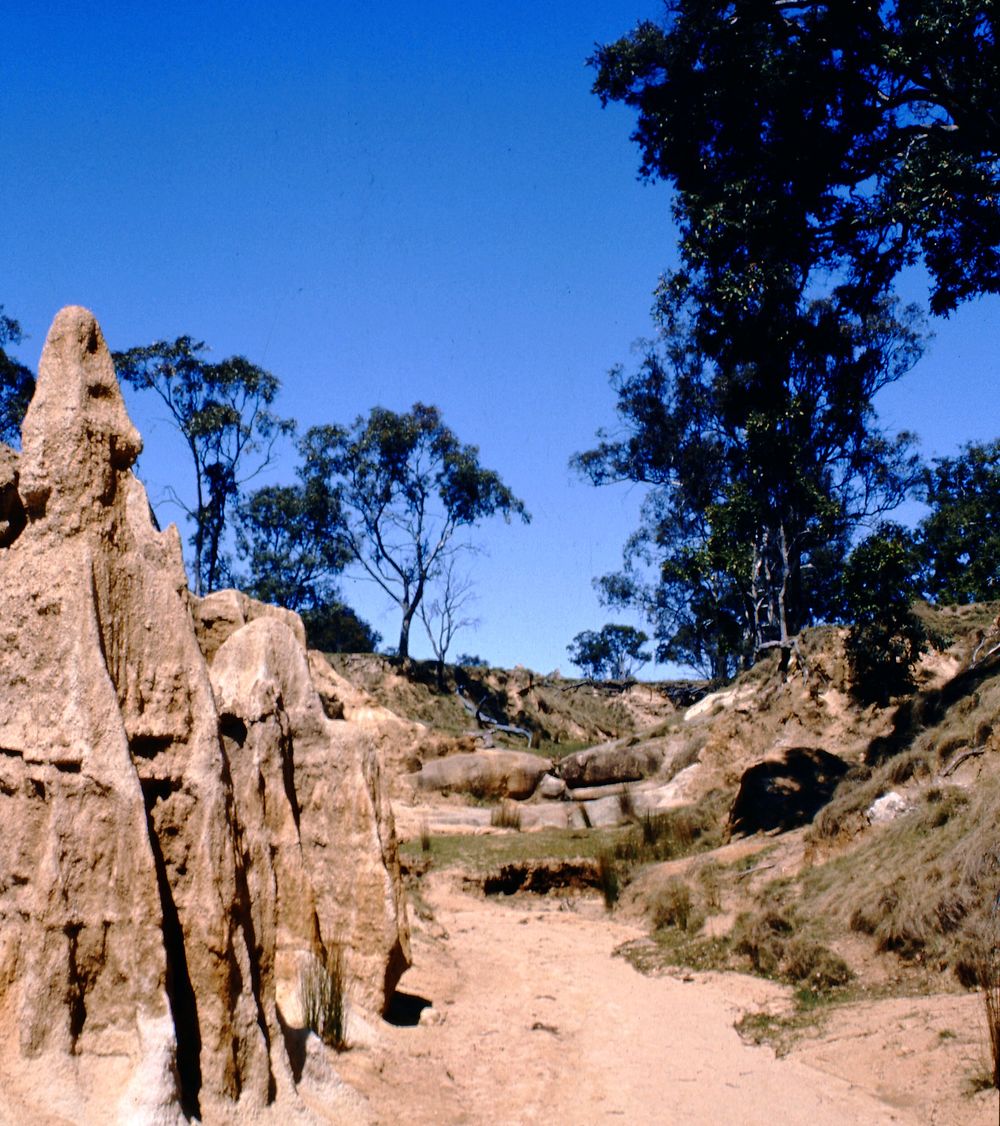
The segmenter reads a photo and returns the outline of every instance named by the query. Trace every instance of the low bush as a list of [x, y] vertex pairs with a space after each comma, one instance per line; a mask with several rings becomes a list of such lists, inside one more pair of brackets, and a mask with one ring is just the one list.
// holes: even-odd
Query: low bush
[[781, 970], [784, 977], [817, 993], [822, 993], [847, 985], [854, 977], [853, 972], [845, 961], [824, 945], [804, 938], [794, 938], [786, 945]]
[[731, 936], [732, 947], [735, 953], [748, 957], [754, 971], [766, 977], [778, 977], [785, 950], [785, 946], [793, 932], [793, 923], [788, 917], [776, 910], [769, 909], [759, 913], [743, 912], [736, 918]]

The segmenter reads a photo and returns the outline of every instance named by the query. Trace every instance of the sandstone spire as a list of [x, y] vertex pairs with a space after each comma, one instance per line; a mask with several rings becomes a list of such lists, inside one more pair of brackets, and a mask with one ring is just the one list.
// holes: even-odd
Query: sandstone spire
[[[282, 989], [291, 999], [299, 963], [333, 941], [352, 945], [358, 1001], [380, 1009], [409, 959], [390, 811], [381, 794], [376, 764], [346, 729], [323, 718], [299, 636], [277, 617], [256, 626], [238, 623], [220, 658], [219, 689], [226, 701], [222, 731], [207, 664], [196, 638], [176, 528], [154, 529], [145, 490], [130, 470], [142, 443], [128, 417], [100, 329], [89, 311], [73, 307], [60, 311], [46, 340], [18, 463], [7, 452], [0, 463], [0, 716], [0, 1069], [26, 1119], [64, 1107], [72, 1122], [83, 1105], [90, 1120], [169, 1124], [195, 1113], [205, 1121], [296, 1097], [280, 1011]], [[253, 703], [264, 689], [237, 669], [244, 656], [279, 686], [266, 714]], [[326, 846], [339, 844], [337, 864], [348, 858], [354, 874], [331, 874]], [[254, 726], [253, 758], [234, 735]]]

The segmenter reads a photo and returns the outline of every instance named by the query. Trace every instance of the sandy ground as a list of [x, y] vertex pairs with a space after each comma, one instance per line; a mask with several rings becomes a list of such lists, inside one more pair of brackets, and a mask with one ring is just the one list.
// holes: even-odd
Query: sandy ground
[[[734, 1032], [733, 1023], [744, 1011], [781, 1005], [786, 994], [771, 983], [736, 975], [643, 977], [613, 950], [640, 932], [607, 918], [599, 901], [517, 898], [497, 901], [462, 893], [440, 876], [425, 888], [435, 919], [415, 927], [415, 966], [401, 983], [421, 1021], [410, 1027], [384, 1026], [336, 1062], [341, 1077], [366, 1095], [373, 1123], [435, 1124], [610, 1123], [726, 1123], [735, 1126], [952, 1123], [996, 1123], [996, 1093], [969, 1098], [959, 1094], [955, 1072], [977, 1038], [967, 1028], [977, 1010], [954, 1007], [975, 998], [954, 997], [890, 1003], [892, 1014], [863, 1006], [819, 1039], [807, 1040], [781, 1060], [768, 1047], [748, 1045]], [[941, 1066], [956, 1083], [941, 1082]]]

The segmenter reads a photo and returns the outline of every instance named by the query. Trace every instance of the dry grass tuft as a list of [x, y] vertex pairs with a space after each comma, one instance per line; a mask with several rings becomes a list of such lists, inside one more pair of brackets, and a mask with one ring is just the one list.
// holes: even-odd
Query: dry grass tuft
[[492, 809], [490, 819], [490, 823], [492, 827], [515, 830], [520, 831], [522, 824], [522, 817], [520, 808], [512, 801], [506, 800]]
[[339, 945], [330, 948], [324, 961], [312, 958], [300, 972], [300, 997], [305, 1027], [319, 1035], [325, 1044], [339, 1052], [346, 1050], [348, 1046], [346, 1038], [346, 975], [343, 951]]

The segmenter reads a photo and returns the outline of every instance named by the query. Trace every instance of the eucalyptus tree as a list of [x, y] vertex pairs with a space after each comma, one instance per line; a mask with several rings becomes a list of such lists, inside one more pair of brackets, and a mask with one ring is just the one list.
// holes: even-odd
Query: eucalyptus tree
[[172, 342], [160, 341], [113, 355], [119, 377], [135, 389], [152, 392], [162, 401], [188, 449], [194, 473], [194, 503], [190, 503], [171, 485], [167, 493], [195, 526], [190, 541], [194, 551], [193, 574], [195, 593], [204, 594], [216, 589], [227, 576], [227, 562], [223, 551], [224, 535], [230, 511], [244, 485], [269, 463], [277, 440], [294, 432], [295, 422], [279, 417], [272, 408], [281, 386], [277, 377], [238, 354], [213, 364], [205, 358], [206, 345], [185, 335]]
[[325, 488], [337, 496], [343, 518], [331, 530], [357, 565], [401, 610], [398, 658], [408, 662], [410, 629], [431, 580], [444, 572], [449, 560], [464, 546], [455, 535], [499, 513], [508, 523], [515, 516], [530, 521], [526, 508], [495, 472], [480, 466], [478, 447], [462, 443], [444, 423], [437, 408], [417, 402], [409, 412], [398, 413], [376, 406], [367, 417], [359, 416], [350, 427], [327, 425], [310, 428], [298, 444], [303, 457], [301, 477], [306, 487]]
[[[576, 459], [593, 480], [646, 480], [662, 493], [631, 546], [654, 557], [663, 581], [638, 588], [628, 570], [604, 583], [612, 597], [634, 591], [666, 616], [657, 630], [661, 645], [691, 649], [719, 670], [731, 659], [733, 615], [742, 617], [747, 655], [778, 645], [786, 655], [796, 632], [811, 619], [832, 612], [836, 578], [854, 528], [900, 501], [918, 470], [910, 436], [885, 434], [874, 413], [875, 395], [909, 368], [921, 352], [917, 313], [893, 306], [887, 291], [898, 270], [922, 256], [931, 273], [931, 308], [942, 313], [973, 293], [997, 288], [1000, 211], [992, 105], [998, 77], [992, 4], [919, 0], [875, 5], [863, 0], [674, 0], [662, 26], [647, 21], [592, 56], [597, 95], [635, 108], [642, 177], [669, 183], [679, 238], [679, 265], [659, 283], [656, 309], [664, 374], [615, 375], [626, 434]], [[696, 607], [716, 609], [720, 643], [713, 645], [692, 628]]]
[[575, 636], [567, 649], [571, 661], [593, 679], [624, 680], [633, 676], [636, 670], [651, 659], [651, 653], [643, 648], [649, 638], [644, 632], [632, 626], [608, 623], [599, 631], [583, 631]]

